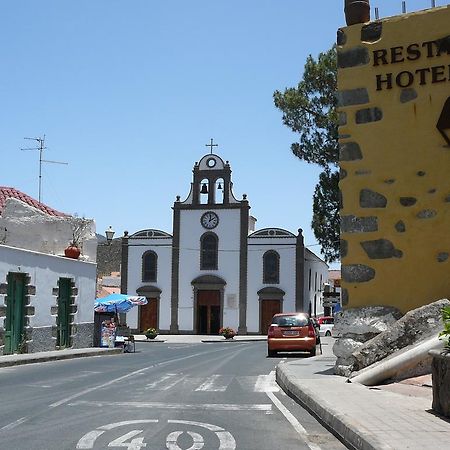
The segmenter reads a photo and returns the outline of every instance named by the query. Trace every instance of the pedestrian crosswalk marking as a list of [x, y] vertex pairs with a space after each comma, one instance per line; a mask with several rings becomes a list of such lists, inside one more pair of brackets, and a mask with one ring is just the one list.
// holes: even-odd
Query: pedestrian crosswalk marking
[[162, 378], [151, 383], [147, 384], [146, 389], [161, 390], [165, 391], [173, 387], [177, 384], [184, 380], [186, 377], [181, 374], [165, 374]]
[[239, 386], [245, 391], [250, 392], [279, 392], [280, 389], [275, 380], [275, 373], [274, 371], [269, 374], [248, 376], [238, 376], [214, 374], [208, 377], [197, 378], [188, 376], [181, 373], [169, 373], [161, 375], [160, 378], [154, 380], [145, 386], [144, 390], [167, 391], [177, 385], [182, 384], [184, 389], [191, 389], [195, 392], [224, 392], [236, 381]]
[[195, 389], [195, 391], [218, 392], [225, 392], [229, 385], [233, 380], [233, 376], [213, 375], [208, 378], [205, 382]]

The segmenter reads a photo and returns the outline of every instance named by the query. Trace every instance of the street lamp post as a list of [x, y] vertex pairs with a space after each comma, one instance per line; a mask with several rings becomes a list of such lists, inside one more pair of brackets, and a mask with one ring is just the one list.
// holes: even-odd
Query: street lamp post
[[112, 228], [112, 226], [109, 226], [109, 229], [105, 231], [106, 238], [107, 240], [107, 244], [110, 245], [113, 239], [115, 232]]

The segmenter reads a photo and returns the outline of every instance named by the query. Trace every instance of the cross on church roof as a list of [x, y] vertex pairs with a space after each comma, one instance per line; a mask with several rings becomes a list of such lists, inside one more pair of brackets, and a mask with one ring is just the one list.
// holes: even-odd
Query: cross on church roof
[[210, 142], [211, 143], [204, 145], [211, 148], [210, 149], [211, 155], [213, 152], [213, 147], [218, 147], [218, 144], [214, 144], [213, 141], [213, 137], [212, 139], [211, 137]]

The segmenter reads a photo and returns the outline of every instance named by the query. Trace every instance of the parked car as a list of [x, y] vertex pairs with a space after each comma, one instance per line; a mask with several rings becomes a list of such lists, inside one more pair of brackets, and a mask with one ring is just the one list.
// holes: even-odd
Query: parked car
[[334, 317], [330, 316], [322, 316], [324, 317], [320, 317], [317, 319], [319, 324], [319, 334], [322, 336], [332, 336], [332, 332], [334, 325]]
[[316, 344], [319, 345], [320, 343], [320, 335], [319, 331], [320, 327], [318, 320], [314, 317], [311, 317], [310, 319], [313, 324], [316, 334]]
[[279, 352], [295, 352], [300, 351], [305, 352], [309, 352], [310, 356], [316, 356], [316, 342], [317, 338], [315, 328], [307, 313], [281, 313], [274, 315], [268, 330], [268, 357], [275, 356]]

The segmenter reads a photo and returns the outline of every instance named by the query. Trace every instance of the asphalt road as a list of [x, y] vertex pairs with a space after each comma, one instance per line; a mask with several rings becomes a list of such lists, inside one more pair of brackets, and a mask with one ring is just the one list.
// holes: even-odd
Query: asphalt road
[[136, 353], [49, 362], [0, 369], [0, 449], [19, 450], [107, 449], [112, 448], [170, 450], [296, 449], [328, 450], [345, 448], [337, 439], [279, 389], [274, 380], [275, 366], [284, 358], [267, 358], [265, 342], [248, 343], [190, 344], [139, 344]]

